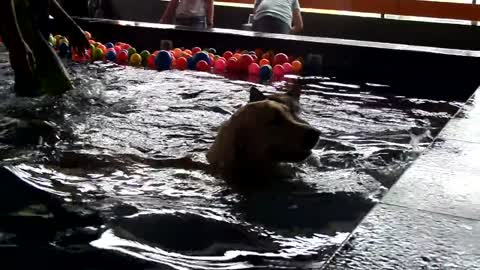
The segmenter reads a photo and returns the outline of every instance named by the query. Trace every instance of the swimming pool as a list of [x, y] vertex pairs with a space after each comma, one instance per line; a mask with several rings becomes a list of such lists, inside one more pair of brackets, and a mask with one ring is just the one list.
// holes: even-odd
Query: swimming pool
[[[285, 165], [284, 169], [288, 177], [271, 185], [239, 190], [204, 172], [183, 167], [183, 157], [205, 162], [204, 154], [213, 141], [217, 128], [237, 108], [246, 102], [251, 82], [229, 79], [212, 74], [187, 71], [158, 72], [108, 64], [79, 65], [70, 63], [68, 68], [73, 75], [77, 88], [61, 98], [16, 99], [10, 91], [13, 77], [4, 52], [0, 57], [2, 82], [0, 86], [0, 158], [9, 171], [3, 171], [2, 178], [16, 182], [10, 171], [37, 187], [14, 192], [3, 189], [2, 203], [7, 211], [9, 201], [19, 200], [27, 207], [38, 190], [46, 190], [48, 197], [59, 198], [72, 215], [55, 214], [41, 206], [42, 200], [35, 202], [35, 208], [3, 216], [5, 222], [0, 225], [0, 244], [8, 248], [6, 253], [24, 253], [35, 246], [38, 257], [52, 258], [51, 265], [82, 269], [110, 269], [113, 265], [130, 268], [191, 269], [310, 269], [321, 264], [338, 248], [355, 226], [407, 167], [430, 142], [429, 136], [435, 136], [463, 103], [388, 95], [387, 86], [360, 81], [354, 84], [338, 81], [333, 77], [303, 78], [302, 117], [323, 133], [311, 157], [301, 164]], [[174, 167], [149, 166], [138, 162], [136, 158], [169, 159]], [[277, 82], [272, 85], [258, 87], [268, 92], [285, 87], [286, 82]]]

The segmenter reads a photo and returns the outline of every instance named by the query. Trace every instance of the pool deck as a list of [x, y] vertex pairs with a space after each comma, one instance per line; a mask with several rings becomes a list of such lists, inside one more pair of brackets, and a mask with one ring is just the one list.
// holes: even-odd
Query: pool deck
[[317, 267], [324, 269], [480, 269], [480, 93], [480, 88], [468, 101], [466, 105], [451, 119], [432, 144], [407, 170], [377, 206], [368, 214], [351, 235], [350, 239], [340, 248], [327, 264]]

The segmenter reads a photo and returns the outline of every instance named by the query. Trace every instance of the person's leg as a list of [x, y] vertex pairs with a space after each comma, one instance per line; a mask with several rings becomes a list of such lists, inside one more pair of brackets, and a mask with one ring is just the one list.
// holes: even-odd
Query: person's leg
[[[73, 88], [67, 72], [61, 61], [44, 36], [48, 34], [48, 0], [15, 0], [15, 6], [18, 24], [24, 38], [30, 47], [35, 57], [36, 62], [35, 79], [37, 81], [42, 92], [52, 95], [56, 95], [61, 94]], [[20, 83], [15, 87], [20, 91], [29, 91], [26, 89], [19, 89], [27, 86], [22, 85], [22, 82], [16, 79], [16, 83]], [[47, 20], [45, 21], [44, 15], [47, 15]]]
[[287, 24], [280, 20], [274, 17], [270, 16], [265, 16], [253, 21], [252, 26], [253, 31], [261, 32], [276, 33], [289, 34], [290, 32], [290, 28]]

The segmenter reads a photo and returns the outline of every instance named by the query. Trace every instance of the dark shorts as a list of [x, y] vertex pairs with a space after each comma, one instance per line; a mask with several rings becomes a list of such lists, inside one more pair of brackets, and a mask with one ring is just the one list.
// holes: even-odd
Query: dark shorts
[[274, 33], [289, 34], [291, 30], [291, 28], [288, 24], [281, 20], [272, 16], [264, 16], [259, 19], [253, 21], [252, 25], [252, 29], [253, 31], [262, 32]]
[[198, 29], [205, 29], [207, 28], [206, 17], [204, 16], [200, 16], [196, 17], [180, 18], [175, 18], [175, 23], [176, 25], [187, 26], [192, 27]]

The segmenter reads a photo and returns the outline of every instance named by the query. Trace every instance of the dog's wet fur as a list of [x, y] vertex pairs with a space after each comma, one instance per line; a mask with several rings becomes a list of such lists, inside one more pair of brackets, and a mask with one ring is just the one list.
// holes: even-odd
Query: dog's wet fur
[[288, 162], [301, 162], [311, 155], [311, 151], [316, 145], [320, 135], [319, 131], [299, 117], [300, 107], [299, 101], [301, 92], [299, 88], [294, 88], [286, 92], [266, 95], [253, 86], [250, 90], [250, 99], [248, 103], [237, 110], [220, 128], [214, 142], [208, 151], [207, 158], [210, 165], [214, 167], [217, 172], [228, 178], [250, 175], [259, 176], [269, 175], [279, 163]]

